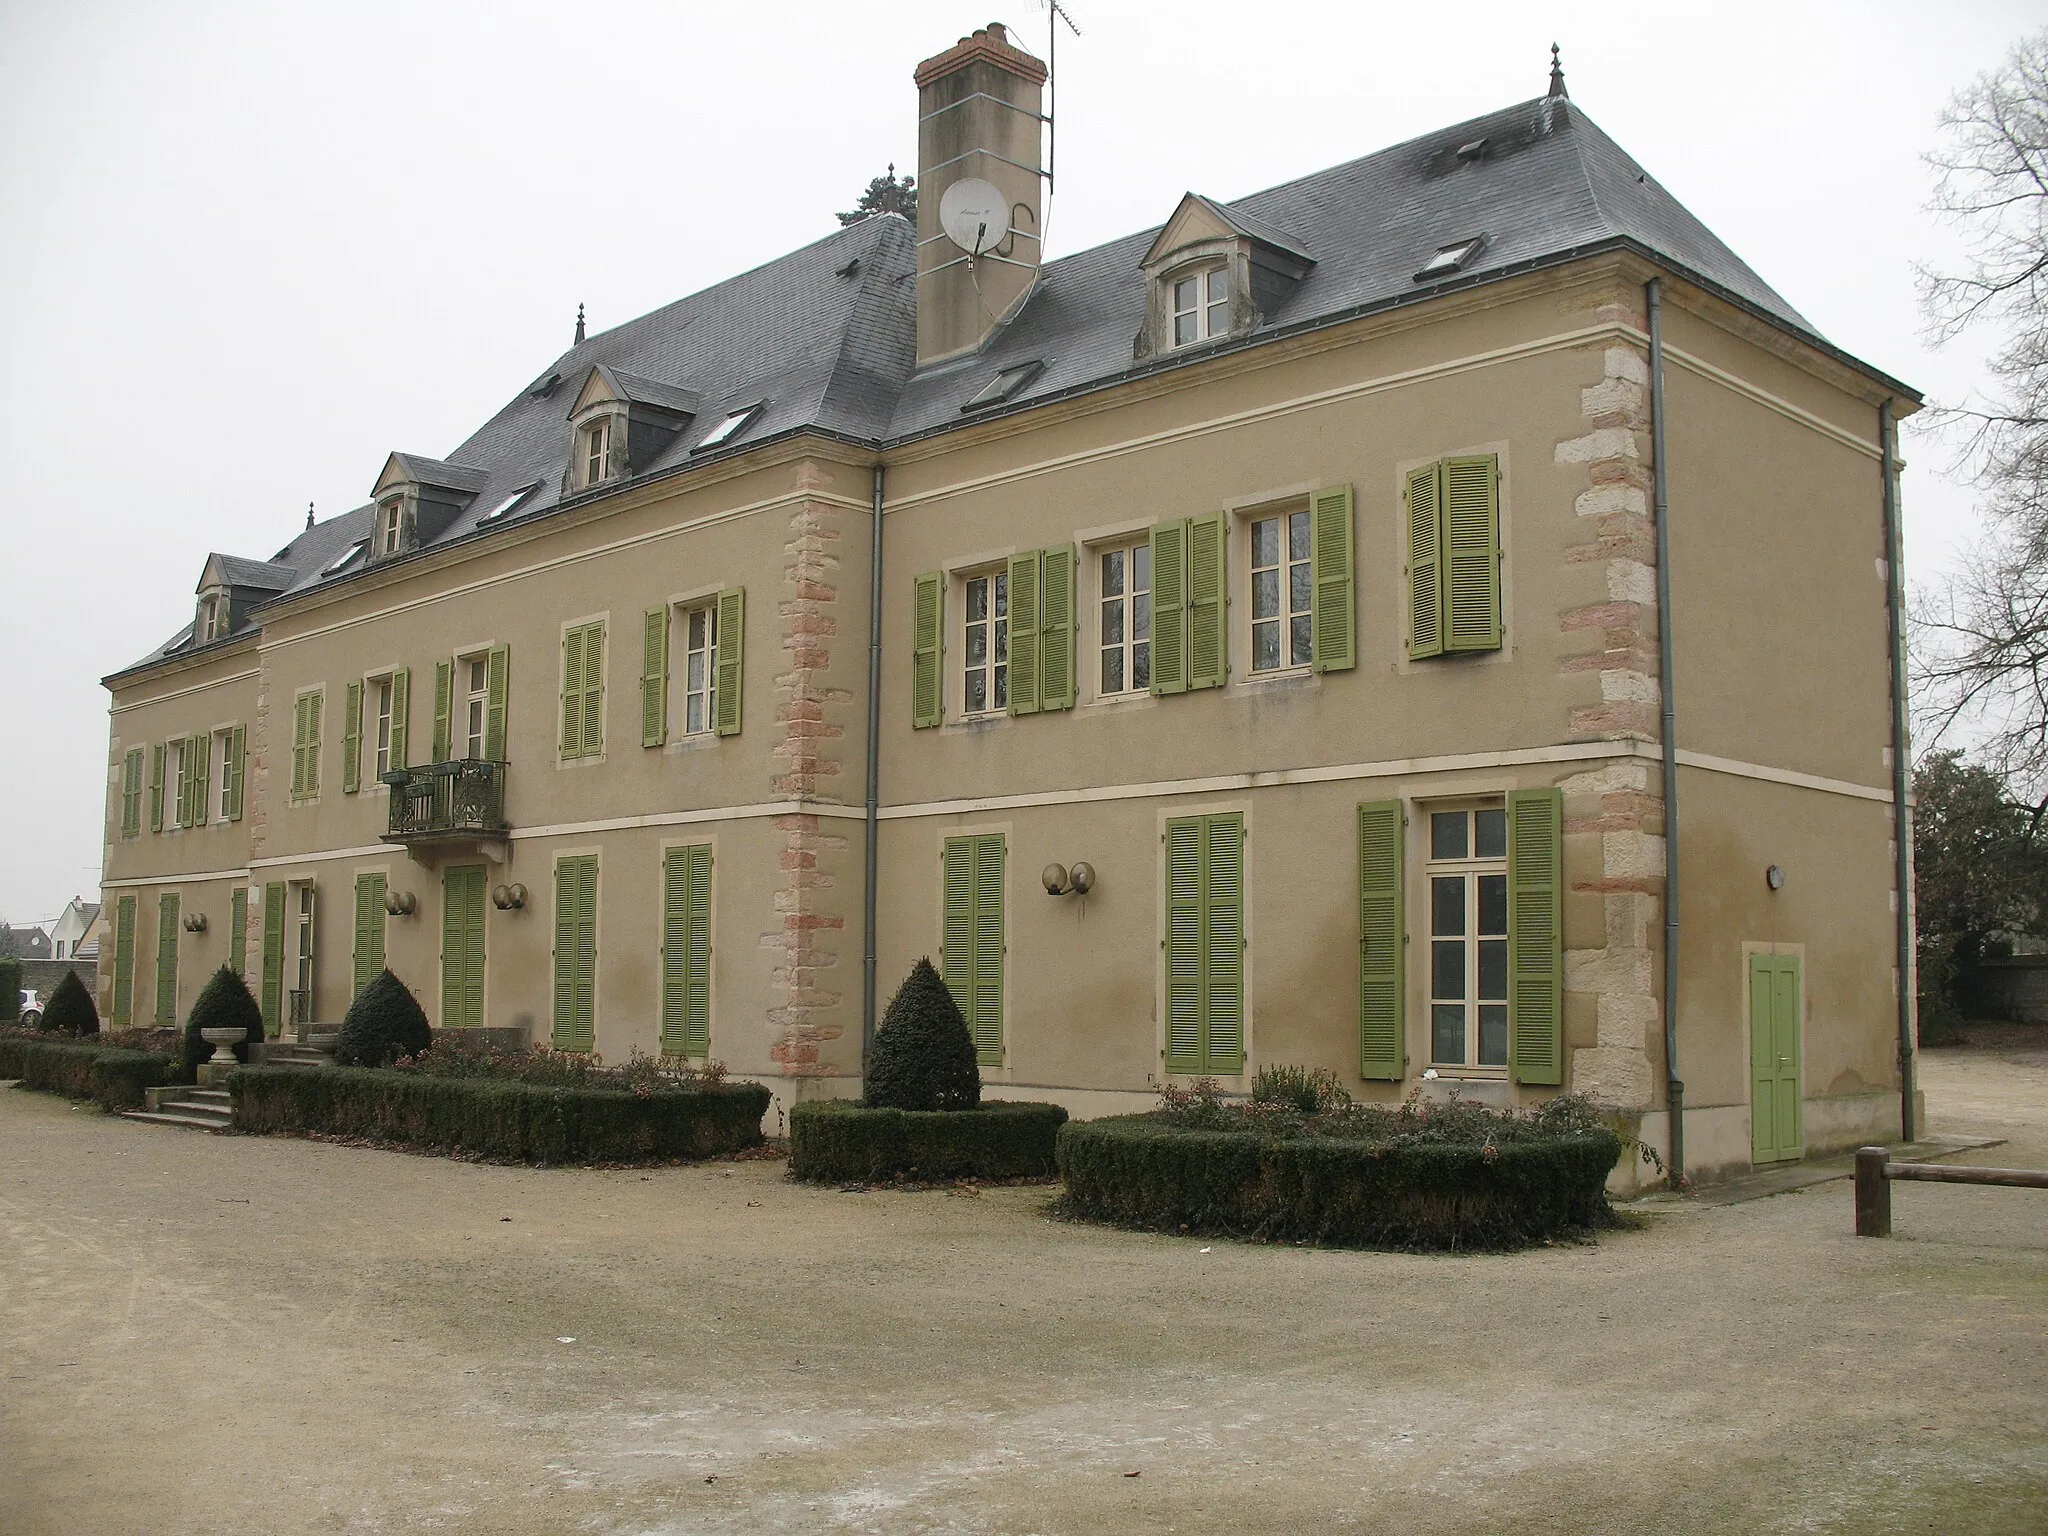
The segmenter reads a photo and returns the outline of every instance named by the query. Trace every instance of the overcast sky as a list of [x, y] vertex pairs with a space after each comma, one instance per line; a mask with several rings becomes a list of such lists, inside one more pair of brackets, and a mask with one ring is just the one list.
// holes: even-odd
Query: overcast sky
[[[191, 617], [195, 581], [209, 550], [267, 557], [303, 525], [308, 500], [324, 518], [361, 504], [390, 449], [446, 454], [570, 343], [577, 302], [605, 329], [829, 232], [872, 174], [916, 162], [914, 65], [994, 16], [1043, 57], [1043, 0], [899, 0], [884, 6], [613, 0], [602, 6], [444, 0], [214, 3], [0, 0], [0, 454], [0, 629], [12, 682], [0, 763], [0, 919], [38, 921], [98, 884], [108, 723], [100, 676], [143, 655]], [[1573, 100], [1838, 345], [1938, 397], [1968, 391], [1981, 346], [1931, 353], [1921, 340], [1909, 265], [1951, 249], [1925, 213], [1924, 151], [1945, 98], [2040, 20], [2026, 3], [1616, 5], [1497, 3], [1404, 7], [1300, 0], [1274, 11], [1190, 0], [1169, 6], [1070, 0], [1083, 35], [1059, 40], [1057, 191], [1049, 210], [1047, 253], [1061, 255], [1162, 221], [1185, 189], [1230, 199], [1543, 92], [1551, 41], [1560, 42]], [[1970, 494], [1939, 477], [1939, 451], [1909, 438], [1906, 504], [1911, 578], [1930, 579], [1971, 532]]]

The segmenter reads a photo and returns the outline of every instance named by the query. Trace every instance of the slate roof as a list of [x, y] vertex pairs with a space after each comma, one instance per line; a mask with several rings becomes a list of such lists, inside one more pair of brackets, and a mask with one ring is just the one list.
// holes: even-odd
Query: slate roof
[[275, 592], [284, 591], [292, 585], [297, 574], [293, 566], [287, 563], [258, 561], [216, 552], [209, 556], [209, 563], [215, 564], [224, 584], [230, 587]]
[[[1310, 328], [1607, 249], [1631, 247], [1914, 399], [1916, 393], [1842, 353], [1565, 97], [1526, 101], [1228, 203], [1206, 198], [1244, 231], [1312, 258], [1314, 266], [1251, 334], [1133, 360], [1146, 303], [1138, 264], [1163, 225], [1048, 263], [1026, 305], [973, 356], [915, 368], [915, 233], [898, 215], [879, 215], [571, 347], [442, 462], [463, 467], [472, 502], [435, 541], [436, 548], [476, 536], [487, 513], [526, 486], [534, 492], [490, 529], [545, 515], [560, 504], [571, 445], [566, 415], [594, 365], [604, 365], [642, 399], [689, 411], [693, 420], [640, 477], [657, 477], [691, 461], [696, 445], [732, 411], [761, 401], [761, 413], [711, 458], [805, 429], [876, 447], [961, 425], [961, 404], [1000, 370], [1037, 359], [1046, 366], [1013, 401], [974, 414], [975, 421]], [[256, 569], [289, 568], [286, 596], [358, 577], [363, 565], [324, 576], [335, 556], [372, 531], [370, 505], [310, 527]], [[1481, 233], [1487, 240], [1467, 268], [1427, 284], [1413, 276], [1439, 248]], [[134, 667], [163, 659], [189, 628]]]

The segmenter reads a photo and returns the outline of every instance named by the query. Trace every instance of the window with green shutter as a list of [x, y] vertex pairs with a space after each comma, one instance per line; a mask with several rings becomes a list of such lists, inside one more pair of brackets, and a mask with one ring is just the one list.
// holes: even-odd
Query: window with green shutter
[[745, 633], [745, 605], [743, 588], [729, 588], [719, 593], [716, 602], [716, 681], [714, 705], [716, 732], [719, 736], [734, 736], [740, 734], [743, 717], [743, 676]]
[[1006, 946], [1004, 905], [1006, 852], [1004, 834], [992, 833], [946, 839], [943, 850], [942, 972], [966, 1020], [982, 1067], [1003, 1066], [1003, 978]]
[[594, 1016], [598, 859], [594, 854], [562, 857], [556, 862], [554, 972], [554, 1046], [562, 1050], [589, 1051], [594, 1047]]
[[165, 775], [167, 766], [168, 744], [159, 742], [151, 745], [150, 752], [149, 823], [151, 832], [161, 832], [164, 826]]
[[410, 671], [406, 666], [394, 670], [389, 679], [391, 692], [391, 712], [388, 745], [388, 768], [395, 770], [409, 766]]
[[124, 752], [121, 781], [121, 835], [125, 837], [138, 836], [141, 829], [141, 813], [143, 786], [143, 752], [141, 748], [132, 748]]
[[1400, 1080], [1405, 1074], [1405, 987], [1403, 897], [1404, 814], [1398, 799], [1361, 804], [1357, 812], [1359, 883], [1359, 1051], [1361, 1076], [1368, 1080]]
[[664, 853], [661, 1049], [665, 1054], [695, 1058], [708, 1056], [710, 1042], [711, 888], [713, 859], [710, 844], [668, 848]]
[[1446, 654], [1499, 650], [1502, 644], [1498, 462], [1494, 454], [1450, 457], [1409, 472], [1406, 491], [1408, 626], [1410, 658], [1419, 659]]
[[112, 1022], [119, 1027], [128, 1027], [132, 1024], [136, 929], [138, 902], [134, 895], [124, 895], [117, 900], [115, 913], [114, 951], [115, 957], [112, 1008]]
[[285, 899], [286, 885], [281, 882], [265, 883], [262, 889], [262, 935], [260, 993], [259, 1001], [267, 1037], [276, 1038], [281, 1033], [283, 1014], [283, 984]]
[[1171, 1073], [1236, 1074], [1243, 1070], [1243, 979], [1244, 969], [1243, 816], [1231, 811], [1169, 820], [1165, 834], [1166, 936], [1164, 942], [1167, 1001], [1166, 1070]]
[[355, 914], [353, 961], [353, 996], [358, 995], [384, 969], [386, 950], [386, 877], [380, 873], [358, 875], [355, 885]]
[[226, 962], [231, 971], [238, 976], [244, 975], [246, 967], [246, 947], [248, 916], [248, 888], [238, 884], [232, 891]]
[[228, 820], [238, 822], [242, 819], [244, 807], [244, 789], [246, 773], [246, 738], [244, 725], [237, 725], [232, 729], [227, 759], [223, 765], [223, 774], [230, 774]]
[[484, 743], [484, 756], [488, 761], [506, 762], [508, 705], [507, 696], [509, 677], [509, 645], [495, 645], [488, 650], [486, 661], [486, 697]]
[[195, 827], [204, 826], [209, 822], [208, 810], [211, 781], [211, 757], [212, 737], [210, 733], [202, 732], [190, 737], [187, 747], [187, 776], [190, 786], [190, 808], [186, 825]]
[[320, 690], [298, 695], [295, 704], [291, 789], [291, 797], [295, 799], [313, 798], [318, 795], [323, 694]]
[[1310, 501], [1312, 556], [1312, 620], [1313, 668], [1317, 673], [1350, 669], [1356, 665], [1356, 596], [1352, 489], [1348, 486], [1326, 488], [1312, 493]]
[[665, 606], [647, 610], [643, 616], [643, 662], [641, 678], [642, 730], [642, 747], [662, 747], [667, 739], [667, 699], [669, 683], [669, 647], [670, 609]]
[[1224, 625], [1227, 567], [1225, 514], [1214, 513], [1158, 525], [1152, 531], [1152, 692], [1162, 695], [1223, 686], [1228, 670]]
[[159, 898], [158, 944], [156, 966], [156, 1000], [154, 1020], [157, 1027], [173, 1027], [177, 1021], [180, 897], [175, 893], [162, 893]]
[[1512, 791], [1507, 798], [1508, 972], [1510, 1063], [1515, 1081], [1533, 1084], [1562, 1083], [1562, 793], [1555, 787]]
[[571, 627], [564, 632], [561, 701], [560, 754], [565, 760], [599, 755], [603, 749], [602, 719], [603, 715], [605, 624], [600, 620]]
[[341, 788], [344, 794], [353, 794], [359, 791], [361, 762], [363, 686], [360, 681], [349, 681], [345, 686], [342, 780]]
[[453, 760], [452, 721], [454, 660], [437, 661], [435, 675], [434, 718], [430, 760], [436, 764]]
[[478, 1028], [484, 1023], [485, 915], [486, 868], [481, 865], [464, 865], [445, 868], [442, 880], [443, 923], [442, 928], [442, 1001], [439, 1028]]
[[1022, 553], [1009, 558], [1007, 573], [1008, 626], [1007, 633], [1008, 674], [1006, 707], [1011, 716], [1072, 708], [1075, 690], [1075, 555], [1071, 546], [1061, 545]]
[[942, 675], [944, 600], [944, 574], [936, 571], [918, 575], [914, 581], [912, 656], [912, 680], [913, 728], [937, 727], [942, 721]]

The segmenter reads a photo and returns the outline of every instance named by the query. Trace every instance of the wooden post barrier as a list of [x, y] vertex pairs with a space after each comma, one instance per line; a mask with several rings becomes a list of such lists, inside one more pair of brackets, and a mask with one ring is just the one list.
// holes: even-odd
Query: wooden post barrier
[[1887, 1237], [1892, 1231], [1890, 1182], [1897, 1179], [2048, 1189], [2048, 1171], [1924, 1163], [1892, 1163], [1888, 1150], [1882, 1147], [1862, 1147], [1855, 1154], [1854, 1195], [1856, 1233], [1860, 1236]]

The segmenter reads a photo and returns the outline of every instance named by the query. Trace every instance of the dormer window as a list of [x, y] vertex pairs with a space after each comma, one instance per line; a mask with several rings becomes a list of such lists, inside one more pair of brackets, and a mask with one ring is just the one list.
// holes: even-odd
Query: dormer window
[[594, 485], [611, 478], [613, 458], [613, 423], [607, 418], [594, 424], [585, 430], [585, 485]]
[[1172, 287], [1173, 345], [1177, 347], [1226, 335], [1230, 329], [1229, 273], [1226, 266], [1215, 266], [1207, 270], [1176, 279]]
[[396, 554], [402, 547], [404, 532], [404, 497], [395, 497], [379, 506], [375, 551], [379, 559]]
[[223, 637], [228, 633], [230, 620], [230, 598], [226, 590], [214, 589], [203, 594], [200, 599], [197, 620], [197, 640], [203, 644]]

